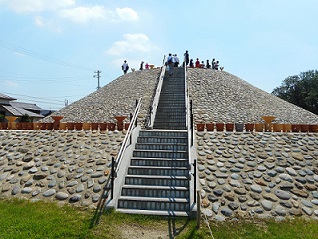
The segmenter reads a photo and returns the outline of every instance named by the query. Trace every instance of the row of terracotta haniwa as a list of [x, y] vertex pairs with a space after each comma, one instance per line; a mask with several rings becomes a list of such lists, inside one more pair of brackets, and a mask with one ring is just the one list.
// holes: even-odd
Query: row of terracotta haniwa
[[2, 123], [0, 121], [0, 130], [98, 130], [103, 131], [107, 130], [112, 131], [117, 130], [121, 131], [124, 129], [128, 130], [129, 124], [129, 123], [122, 124], [110, 123], [89, 123], [59, 122], [50, 123], [28, 122], [8, 122]]
[[196, 126], [197, 131], [221, 131], [252, 132], [306, 132], [317, 132], [318, 134], [318, 124], [279, 124], [253, 123], [201, 123], [197, 123]]

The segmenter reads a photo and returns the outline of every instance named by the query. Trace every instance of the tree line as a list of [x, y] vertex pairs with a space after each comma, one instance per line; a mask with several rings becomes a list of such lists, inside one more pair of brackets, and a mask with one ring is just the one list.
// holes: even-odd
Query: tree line
[[313, 113], [318, 114], [318, 70], [310, 70], [306, 72], [302, 72], [298, 75], [290, 76], [285, 79], [280, 86], [275, 88], [272, 92], [272, 94], [286, 101], [296, 105]]

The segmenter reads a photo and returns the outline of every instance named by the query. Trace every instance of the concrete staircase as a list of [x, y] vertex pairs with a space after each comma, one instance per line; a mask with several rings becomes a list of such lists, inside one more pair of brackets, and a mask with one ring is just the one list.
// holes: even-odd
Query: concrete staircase
[[153, 130], [141, 130], [130, 162], [118, 202], [117, 206], [117, 210], [127, 213], [159, 215], [184, 216], [189, 216], [190, 212], [190, 190], [189, 171], [190, 169], [188, 151], [188, 134], [186, 127], [185, 92], [184, 88], [185, 84], [184, 72], [184, 68], [175, 68], [173, 76], [169, 76], [166, 74], [164, 79]]
[[156, 117], [154, 123], [154, 129], [174, 129], [172, 130], [186, 129], [186, 108], [185, 101], [185, 83], [184, 68], [174, 68], [173, 75], [169, 76], [166, 72], [159, 100], [157, 112]]

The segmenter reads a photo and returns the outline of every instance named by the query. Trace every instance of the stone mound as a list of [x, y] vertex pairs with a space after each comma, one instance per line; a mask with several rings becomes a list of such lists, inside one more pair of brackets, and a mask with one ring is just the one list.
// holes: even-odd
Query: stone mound
[[[193, 110], [195, 122], [234, 122], [243, 121], [244, 123], [253, 122], [251, 123], [262, 122], [261, 116], [275, 116], [276, 123], [313, 124], [318, 124], [318, 116], [310, 112], [285, 101], [277, 97], [257, 88], [243, 80], [227, 72], [207, 69], [189, 68], [188, 75], [190, 82], [190, 95], [193, 101]], [[145, 118], [149, 110], [156, 85], [160, 72], [160, 68], [148, 70], [132, 72], [118, 78], [100, 89], [60, 110], [53, 115], [64, 115], [62, 122], [72, 121], [73, 122], [114, 122], [114, 116], [123, 115], [128, 115], [134, 111], [136, 99], [143, 97], [140, 117]], [[43, 121], [51, 121], [50, 116]]]
[[[145, 116], [148, 112], [160, 72], [160, 68], [149, 70], [132, 72], [122, 76], [114, 80], [100, 89], [79, 100], [56, 112], [52, 115], [61, 115], [65, 117], [60, 122], [116, 122], [114, 117], [123, 115], [128, 117], [130, 113], [133, 113], [136, 105], [136, 101], [142, 96], [142, 104], [140, 112], [140, 116], [144, 115]], [[52, 121], [51, 117], [49, 116], [42, 121], [47, 122]]]
[[310, 112], [283, 100], [277, 97], [257, 88], [243, 80], [235, 76], [223, 71], [218, 71], [203, 69], [190, 69], [188, 74], [190, 81], [190, 92], [193, 102], [194, 119], [198, 122], [236, 122], [240, 121], [253, 123], [262, 122], [261, 116], [275, 116], [276, 123], [311, 124], [318, 124], [318, 116]]

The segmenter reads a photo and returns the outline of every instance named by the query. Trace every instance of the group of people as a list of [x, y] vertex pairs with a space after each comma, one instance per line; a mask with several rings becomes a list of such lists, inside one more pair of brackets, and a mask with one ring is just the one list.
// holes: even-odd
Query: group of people
[[[129, 70], [129, 66], [126, 60], [124, 60], [124, 62], [121, 68], [122, 68], [124, 74], [126, 74], [128, 71]], [[143, 70], [144, 68], [144, 61], [141, 61], [139, 70]], [[150, 66], [147, 62], [145, 65], [145, 69], [149, 69]], [[136, 69], [132, 68], [130, 69], [133, 71]]]
[[[182, 65], [183, 67], [188, 66], [192, 68], [205, 68], [209, 69], [211, 68], [214, 70], [219, 70], [219, 66], [219, 61], [216, 61], [214, 57], [210, 65], [210, 63], [209, 60], [206, 60], [206, 65], [203, 60], [200, 62], [199, 58], [197, 58], [195, 64], [193, 60], [194, 59], [190, 59], [188, 50], [184, 54], [184, 60]], [[173, 54], [169, 53], [166, 63], [166, 64], [169, 68], [168, 67], [169, 72], [169, 75], [172, 75], [172, 71], [173, 67], [178, 67], [179, 65], [179, 59], [177, 56], [177, 54], [171, 55]], [[223, 69], [223, 67], [220, 68], [222, 71]]]
[[[216, 70], [219, 70], [219, 66], [220, 68], [222, 71], [224, 67], [220, 67], [219, 65], [219, 61], [216, 61], [214, 57], [210, 65], [210, 60], [206, 60], [206, 63], [203, 61], [200, 62], [199, 58], [196, 58], [196, 60], [194, 63], [193, 59], [190, 59], [188, 51], [186, 50], [184, 54], [184, 60], [182, 65], [183, 67], [188, 66], [192, 68], [204, 68]], [[172, 54], [170, 52], [167, 58], [166, 65], [167, 67], [168, 65], [169, 75], [173, 75], [173, 67], [179, 67], [180, 62], [178, 57], [177, 54]], [[123, 66], [122, 64], [122, 69], [124, 73], [125, 75], [129, 69], [129, 67], [127, 61], [125, 60]], [[140, 67], [139, 71], [144, 69], [144, 61], [141, 61]], [[145, 65], [145, 69], [149, 69], [149, 65], [147, 62]]]
[[173, 56], [170, 52], [167, 58], [166, 65], [167, 66], [168, 66], [169, 73], [170, 77], [173, 73], [172, 71], [173, 69], [173, 67], [178, 67], [179, 65], [179, 59], [177, 55], [178, 54], [173, 54]]
[[206, 60], [206, 64], [205, 65], [204, 61], [202, 61], [200, 63], [199, 58], [197, 58], [194, 66], [193, 59], [190, 60], [190, 64], [189, 67], [201, 68], [205, 68], [209, 69], [211, 68], [215, 70], [219, 70], [219, 61], [216, 61], [213, 57], [212, 63], [211, 61], [211, 65], [209, 61], [210, 60]]
[[[144, 68], [143, 67], [144, 61], [141, 61], [140, 68], [138, 69], [142, 71]], [[145, 69], [149, 69], [149, 65], [150, 66], [147, 62], [145, 65]]]
[[[209, 59], [208, 61], [207, 59], [205, 64], [204, 61], [200, 61], [198, 57], [195, 62], [191, 58], [189, 61], [189, 54], [187, 50], [184, 54], [184, 57], [185, 61], [183, 65], [183, 67], [185, 63], [187, 67], [188, 65], [192, 68], [196, 67], [197, 68], [205, 68], [209, 69], [212, 68], [214, 70], [219, 70], [219, 69], [220, 65], [219, 66], [219, 61], [216, 61], [214, 57], [211, 63], [211, 65]], [[223, 67], [220, 68], [222, 71], [223, 69]]]

